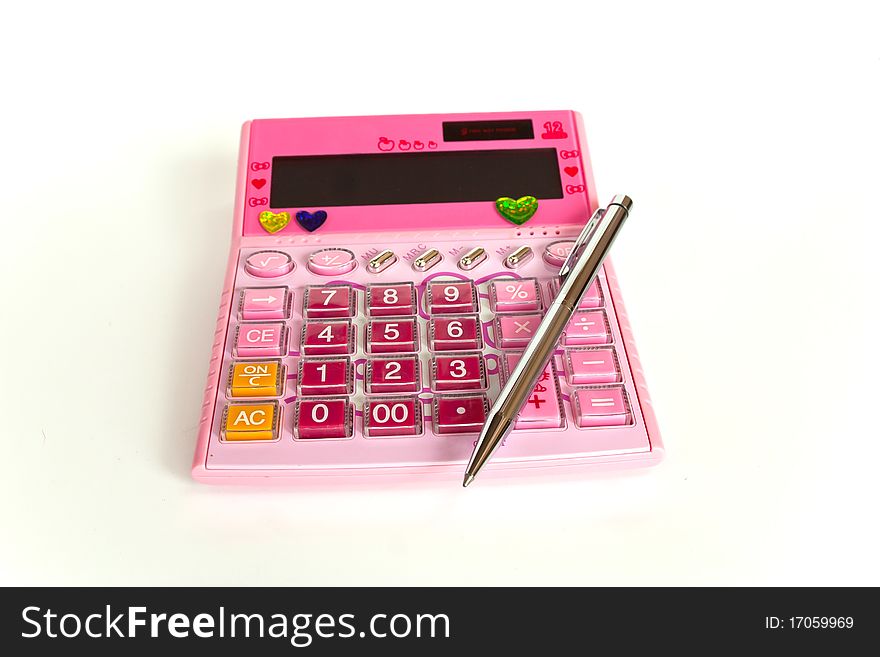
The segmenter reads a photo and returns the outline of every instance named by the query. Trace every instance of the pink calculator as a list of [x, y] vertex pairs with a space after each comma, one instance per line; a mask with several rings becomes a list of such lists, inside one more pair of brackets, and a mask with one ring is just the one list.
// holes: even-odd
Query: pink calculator
[[[224, 483], [391, 482], [444, 478], [457, 487], [494, 398], [530, 341], [558, 287], [558, 270], [598, 203], [580, 115], [570, 111], [253, 120], [243, 125], [230, 257], [220, 307], [193, 466], [197, 481]], [[496, 452], [480, 478], [558, 474], [600, 468], [650, 465], [661, 459], [663, 447], [619, 287], [608, 261], [587, 291], [508, 437]]]

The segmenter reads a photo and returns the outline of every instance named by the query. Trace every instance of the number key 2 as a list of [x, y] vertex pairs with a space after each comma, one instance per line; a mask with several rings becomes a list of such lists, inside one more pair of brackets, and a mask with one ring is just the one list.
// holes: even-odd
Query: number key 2
[[326, 286], [310, 286], [306, 288], [303, 315], [308, 318], [347, 318], [354, 315], [354, 294], [352, 288], [347, 285], [328, 285]]
[[420, 364], [418, 355], [389, 358], [375, 358], [368, 360], [366, 367], [365, 385], [367, 394], [383, 394], [420, 392], [421, 387]]
[[297, 401], [295, 408], [295, 431], [297, 439], [303, 440], [322, 439], [334, 439], [351, 438], [353, 426], [352, 418], [353, 412], [351, 403], [346, 399], [309, 399]]
[[413, 283], [381, 284], [374, 284], [369, 286], [367, 292], [367, 309], [369, 316], [416, 315], [416, 295]]
[[472, 281], [460, 281], [458, 282], [434, 282], [429, 284], [427, 290], [427, 304], [428, 312], [433, 315], [440, 314], [472, 313], [478, 311], [478, 305], [476, 289]]
[[366, 435], [370, 438], [388, 436], [414, 436], [422, 433], [422, 402], [415, 397], [405, 398], [397, 398], [378, 400], [368, 400], [364, 405], [364, 427]]
[[401, 318], [377, 320], [370, 320], [367, 325], [366, 336], [368, 353], [404, 353], [418, 351], [419, 343], [417, 322], [414, 318]]
[[433, 351], [457, 351], [480, 350], [482, 346], [481, 328], [477, 316], [439, 317], [435, 317], [430, 320], [430, 346]]
[[487, 386], [486, 372], [482, 354], [455, 354], [453, 355], [436, 355], [432, 360], [432, 389], [436, 391], [485, 390]]

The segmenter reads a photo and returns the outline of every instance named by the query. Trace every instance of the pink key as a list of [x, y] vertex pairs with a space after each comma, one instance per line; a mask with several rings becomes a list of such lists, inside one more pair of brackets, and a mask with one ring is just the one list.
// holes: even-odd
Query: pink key
[[[596, 278], [578, 302], [578, 310], [601, 308], [603, 305], [603, 297], [598, 280]], [[549, 288], [552, 295], [556, 295], [560, 286], [558, 279], [555, 279], [550, 282]]]
[[[563, 424], [561, 407], [555, 370], [551, 361], [545, 368], [520, 412], [514, 425], [514, 429], [532, 429], [559, 428]], [[505, 375], [508, 379], [521, 358], [521, 354], [505, 354]]]
[[567, 350], [564, 358], [565, 368], [568, 383], [572, 385], [582, 385], [608, 383], [613, 383], [621, 381], [613, 348], [602, 348], [600, 349], [577, 349]]
[[542, 309], [542, 304], [539, 285], [536, 279], [532, 278], [517, 280], [495, 280], [490, 285], [490, 298], [492, 310], [496, 312], [537, 311]]
[[420, 392], [421, 388], [420, 363], [417, 356], [404, 356], [393, 358], [375, 358], [367, 361], [365, 378], [366, 390], [367, 394], [377, 394], [406, 393]]
[[284, 323], [260, 323], [258, 324], [241, 324], [237, 327], [235, 339], [234, 356], [241, 357], [283, 356], [286, 349], [286, 329]]
[[309, 399], [296, 402], [295, 423], [295, 429], [296, 437], [301, 440], [350, 438], [352, 434], [352, 406], [347, 399]]
[[471, 395], [469, 396], [436, 396], [433, 401], [433, 413], [434, 433], [441, 434], [478, 433], [482, 428], [489, 410], [488, 398], [484, 395]]
[[436, 391], [485, 390], [487, 386], [485, 366], [482, 355], [478, 354], [457, 354], [453, 355], [437, 355], [432, 360], [432, 389]]
[[298, 379], [299, 392], [300, 396], [325, 395], [347, 395], [353, 393], [354, 385], [353, 367], [349, 357], [341, 358], [304, 359], [300, 360]]
[[427, 308], [429, 314], [445, 314], [470, 313], [478, 311], [478, 304], [476, 290], [472, 281], [445, 281], [429, 283], [427, 290]]
[[394, 284], [374, 284], [369, 286], [367, 292], [367, 311], [370, 316], [406, 315], [416, 315], [416, 295], [414, 285], [410, 283], [396, 283]]
[[245, 271], [252, 276], [260, 278], [273, 278], [283, 276], [293, 271], [295, 267], [293, 260], [288, 254], [278, 251], [273, 251], [269, 250], [256, 252], [247, 257], [244, 267]]
[[420, 435], [422, 431], [422, 402], [414, 397], [396, 397], [398, 398], [368, 400], [364, 406], [364, 427], [367, 437], [408, 436]]
[[495, 331], [496, 335], [496, 343], [500, 349], [524, 349], [531, 340], [540, 325], [542, 317], [539, 313], [531, 313], [522, 315], [500, 315], [496, 317]]
[[343, 355], [352, 353], [354, 346], [354, 331], [351, 321], [310, 321], [305, 323], [302, 330], [301, 347], [304, 354], [308, 356], [317, 355]]
[[371, 353], [404, 353], [418, 351], [418, 331], [416, 319], [412, 318], [401, 318], [377, 320], [369, 320], [366, 331], [367, 351]]
[[574, 314], [565, 329], [563, 343], [568, 345], [608, 344], [611, 339], [604, 311], [579, 311]]
[[351, 317], [354, 313], [354, 294], [352, 288], [347, 285], [329, 285], [327, 286], [310, 286], [306, 288], [303, 315], [309, 318], [344, 318]]
[[356, 267], [357, 263], [353, 252], [347, 249], [337, 248], [326, 248], [312, 253], [309, 257], [307, 266], [311, 272], [321, 276], [338, 276], [350, 272]]
[[575, 241], [565, 240], [559, 240], [546, 246], [543, 256], [546, 263], [557, 268], [561, 268], [575, 244]]
[[239, 313], [241, 320], [280, 319], [288, 318], [292, 295], [285, 286], [275, 288], [251, 288], [243, 290], [240, 295]]
[[454, 317], [431, 318], [429, 327], [430, 333], [431, 349], [435, 351], [455, 351], [478, 350], [482, 348], [482, 339], [479, 322], [476, 316], [458, 316]]
[[632, 421], [625, 392], [621, 386], [614, 387], [577, 389], [572, 396], [575, 422], [579, 427], [617, 426], [628, 425]]

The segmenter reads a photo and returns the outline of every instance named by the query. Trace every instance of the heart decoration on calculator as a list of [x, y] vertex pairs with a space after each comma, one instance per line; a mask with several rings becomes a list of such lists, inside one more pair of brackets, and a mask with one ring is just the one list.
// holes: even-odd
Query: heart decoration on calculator
[[530, 219], [536, 212], [538, 208], [538, 200], [532, 196], [523, 196], [518, 199], [514, 199], [510, 197], [502, 197], [496, 200], [495, 205], [498, 212], [507, 220], [517, 225], [521, 225]]
[[296, 219], [300, 226], [309, 232], [313, 232], [324, 224], [327, 218], [327, 213], [323, 210], [319, 210], [313, 213], [306, 211], [300, 211], [296, 213]]
[[282, 212], [276, 213], [269, 211], [264, 211], [259, 214], [259, 222], [266, 231], [270, 233], [275, 233], [281, 230], [287, 226], [290, 220], [290, 214], [287, 212]]

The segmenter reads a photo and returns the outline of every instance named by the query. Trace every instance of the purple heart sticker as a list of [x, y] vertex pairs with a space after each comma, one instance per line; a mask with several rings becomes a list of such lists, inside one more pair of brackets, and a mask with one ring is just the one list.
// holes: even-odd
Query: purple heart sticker
[[300, 211], [296, 213], [295, 217], [299, 225], [306, 230], [310, 232], [314, 231], [324, 224], [327, 218], [327, 213], [323, 210], [319, 210], [313, 213], [306, 211]]

